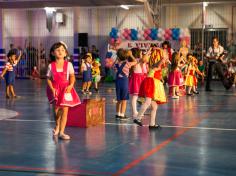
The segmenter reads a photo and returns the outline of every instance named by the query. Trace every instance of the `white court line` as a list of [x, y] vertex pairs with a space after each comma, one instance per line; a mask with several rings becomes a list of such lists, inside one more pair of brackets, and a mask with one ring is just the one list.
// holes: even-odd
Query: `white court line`
[[[224, 106], [222, 105], [197, 105], [194, 107], [199, 107], [197, 106], [201, 107], [203, 106], [206, 107], [213, 107]], [[223, 105], [227, 107], [232, 107], [230, 106], [235, 107], [235, 105], [234, 105]]]
[[[208, 130], [212, 130], [227, 131], [236, 131], [236, 129], [230, 129], [222, 128], [218, 128], [202, 127], [193, 127], [179, 126], [175, 126], [161, 125], [161, 127], [166, 128], [180, 128], [195, 129], [199, 129]], [[139, 126], [135, 124], [125, 124], [109, 123], [104, 123], [107, 125], [113, 125], [120, 126], [118, 125], [123, 126]], [[142, 125], [145, 126], [149, 126], [147, 125]]]
[[[208, 130], [225, 131], [236, 131], [236, 129], [219, 128], [203, 127], [194, 127], [178, 126], [173, 126], [165, 125], [161, 125], [162, 128], [182, 128], [191, 129]], [[8, 121], [25, 122], [38, 122], [51, 123], [55, 123], [55, 121], [45, 120], [36, 120], [20, 119], [4, 119], [4, 121]], [[105, 125], [122, 126], [137, 126], [138, 128], [138, 125], [131, 123], [133, 124], [125, 123], [104, 123]], [[142, 125], [147, 127], [149, 125]]]

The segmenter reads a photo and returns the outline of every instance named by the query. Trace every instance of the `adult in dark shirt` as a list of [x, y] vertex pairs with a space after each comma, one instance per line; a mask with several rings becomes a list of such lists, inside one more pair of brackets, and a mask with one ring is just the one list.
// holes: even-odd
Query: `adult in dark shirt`
[[37, 56], [38, 58], [37, 49], [35, 47], [34, 48], [30, 42], [29, 41], [28, 47], [26, 49], [27, 67], [28, 71], [29, 71], [29, 75], [31, 75], [31, 71], [33, 70], [34, 66], [35, 66], [39, 65], [37, 63]]

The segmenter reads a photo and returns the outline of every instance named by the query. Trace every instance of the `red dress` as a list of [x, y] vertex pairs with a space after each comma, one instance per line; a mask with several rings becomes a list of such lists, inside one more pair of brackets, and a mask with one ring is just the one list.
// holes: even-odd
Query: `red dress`
[[162, 70], [161, 69], [154, 71], [155, 70], [150, 70], [148, 75], [144, 80], [141, 85], [140, 92], [139, 91], [139, 96], [142, 97], [152, 98], [152, 101], [156, 101], [157, 104], [163, 104], [167, 102], [165, 94], [165, 92], [163, 84], [161, 81], [162, 79]]
[[80, 104], [81, 102], [79, 97], [74, 88], [72, 88], [70, 93], [66, 93], [66, 88], [69, 84], [68, 75], [69, 74], [67, 68], [68, 70], [68, 63], [69, 62], [65, 61], [63, 67], [63, 72], [57, 72], [56, 65], [55, 61], [51, 63], [51, 69], [53, 77], [52, 84], [55, 90], [56, 90], [56, 93], [55, 98], [50, 88], [47, 85], [47, 95], [48, 99], [51, 104], [55, 104], [55, 106], [60, 107], [66, 106], [67, 107], [73, 107]]

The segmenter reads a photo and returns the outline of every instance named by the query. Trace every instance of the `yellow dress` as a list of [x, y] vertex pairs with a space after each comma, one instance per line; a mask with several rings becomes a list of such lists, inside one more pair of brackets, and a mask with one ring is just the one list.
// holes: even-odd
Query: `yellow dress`
[[161, 81], [162, 77], [162, 70], [160, 69], [155, 71], [154, 70], [150, 70], [148, 75], [147, 78], [146, 77], [143, 84], [143, 88], [141, 84], [141, 86], [140, 90], [141, 90], [143, 97], [147, 97], [152, 98], [153, 101], [156, 101], [157, 104], [163, 104], [167, 102], [166, 95], [165, 97], [165, 92], [163, 84]]
[[92, 74], [93, 82], [99, 82], [101, 78], [100, 74], [100, 70], [99, 66], [97, 67], [94, 66], [92, 69]]
[[189, 66], [187, 76], [186, 75], [185, 85], [190, 87], [194, 86], [194, 78], [195, 68], [191, 66]]

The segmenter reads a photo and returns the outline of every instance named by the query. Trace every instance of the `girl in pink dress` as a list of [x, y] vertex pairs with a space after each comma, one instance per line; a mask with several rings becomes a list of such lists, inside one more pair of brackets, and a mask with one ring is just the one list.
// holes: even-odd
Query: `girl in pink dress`
[[55, 136], [59, 135], [59, 138], [65, 140], [69, 140], [70, 136], [64, 133], [65, 128], [67, 120], [67, 116], [69, 107], [72, 107], [80, 104], [81, 103], [78, 95], [73, 87], [74, 87], [75, 80], [74, 71], [73, 67], [71, 63], [64, 60], [68, 52], [66, 47], [63, 43], [59, 42], [60, 43], [55, 43], [51, 48], [50, 52], [51, 62], [48, 67], [47, 78], [48, 87], [47, 88], [47, 94], [49, 102], [54, 105], [55, 111], [55, 117], [56, 125], [53, 131], [53, 135]]
[[146, 77], [148, 72], [148, 65], [147, 63], [149, 59], [151, 53], [150, 50], [143, 56], [142, 57], [142, 52], [141, 50], [137, 48], [134, 48], [131, 50], [133, 55], [136, 59], [137, 60], [137, 64], [134, 66], [133, 71], [130, 76], [129, 81], [129, 92], [131, 96], [132, 115], [134, 118], [137, 117], [138, 113], [137, 108], [137, 104], [138, 96], [141, 84]]
[[180, 95], [179, 93], [179, 89], [182, 85], [183, 87], [184, 82], [183, 78], [182, 73], [179, 67], [180, 65], [180, 58], [178, 54], [179, 53], [175, 53], [172, 55], [172, 59], [171, 70], [168, 77], [168, 83], [170, 91], [170, 94], [173, 99], [178, 99]]

